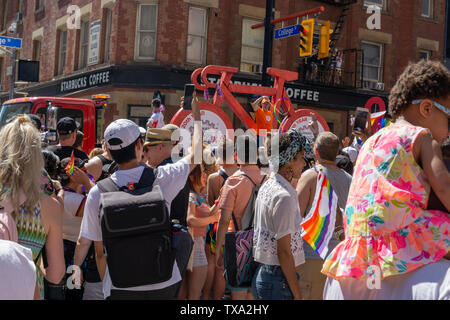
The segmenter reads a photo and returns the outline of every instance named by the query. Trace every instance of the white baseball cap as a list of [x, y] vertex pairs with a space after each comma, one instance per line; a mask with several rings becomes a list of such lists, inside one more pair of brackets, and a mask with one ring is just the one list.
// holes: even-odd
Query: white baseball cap
[[124, 148], [132, 144], [138, 139], [141, 134], [141, 132], [138, 125], [132, 121], [127, 119], [118, 119], [110, 124], [106, 129], [104, 135], [105, 140], [110, 150], [119, 150]]
[[352, 163], [355, 163], [356, 159], [357, 161], [358, 152], [355, 148], [351, 147], [345, 147], [347, 148], [343, 148], [342, 151], [348, 154]]

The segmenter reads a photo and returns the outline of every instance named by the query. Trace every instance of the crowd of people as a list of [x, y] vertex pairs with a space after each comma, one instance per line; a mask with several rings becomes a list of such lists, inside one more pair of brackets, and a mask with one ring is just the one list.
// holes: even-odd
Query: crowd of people
[[[57, 123], [58, 145], [43, 145], [39, 131], [41, 126], [33, 115], [19, 115], [0, 130], [0, 271], [0, 299], [94, 300], [161, 299], [195, 300], [390, 299], [450, 299], [449, 253], [450, 167], [450, 73], [441, 63], [422, 61], [408, 66], [391, 91], [389, 104], [394, 123], [376, 132], [355, 133], [354, 144], [349, 137], [341, 140], [331, 132], [319, 132], [317, 122], [310, 123], [314, 142], [294, 130], [268, 137], [264, 147], [270, 166], [255, 160], [250, 151], [262, 146], [253, 135], [221, 140], [216, 149], [203, 142], [198, 99], [193, 95], [192, 112], [195, 122], [191, 149], [177, 162], [173, 155], [179, 155], [178, 126], [161, 124], [161, 103], [154, 102], [154, 116], [145, 129], [126, 119], [114, 120], [105, 130], [102, 148], [96, 148], [87, 155], [82, 149], [83, 136], [74, 118], [62, 118]], [[252, 230], [253, 271], [250, 284], [237, 286], [229, 269], [229, 234]], [[325, 196], [335, 199], [335, 205], [328, 208], [335, 221], [325, 257], [305, 239], [302, 224], [316, 211], [323, 215], [326, 208], [317, 204]], [[270, 102], [262, 97], [251, 105], [263, 118]], [[332, 191], [327, 195], [318, 187], [325, 177]], [[376, 289], [368, 286], [368, 279], [374, 281]]]

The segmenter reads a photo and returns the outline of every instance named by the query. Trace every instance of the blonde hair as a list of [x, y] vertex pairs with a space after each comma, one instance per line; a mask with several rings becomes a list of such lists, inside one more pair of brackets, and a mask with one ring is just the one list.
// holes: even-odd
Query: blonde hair
[[44, 166], [44, 162], [41, 147], [40, 135], [29, 116], [22, 115], [3, 127], [0, 132], [0, 197], [2, 200], [9, 196], [14, 209], [17, 213], [20, 205], [20, 190], [22, 190], [26, 196], [26, 200], [24, 204], [28, 212], [32, 211], [40, 200], [41, 190], [42, 171]]
[[98, 155], [100, 155], [104, 153], [106, 151], [101, 148], [96, 148], [92, 149], [92, 150], [89, 155], [89, 159], [91, 159], [97, 156]]

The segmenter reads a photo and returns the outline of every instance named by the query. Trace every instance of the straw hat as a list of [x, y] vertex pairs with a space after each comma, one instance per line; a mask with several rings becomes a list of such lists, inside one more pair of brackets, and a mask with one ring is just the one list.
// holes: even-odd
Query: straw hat
[[151, 128], [147, 130], [144, 146], [147, 145], [152, 145], [164, 143], [175, 144], [178, 142], [176, 141], [172, 141], [171, 136], [172, 138], [172, 133], [170, 130], [161, 128]]

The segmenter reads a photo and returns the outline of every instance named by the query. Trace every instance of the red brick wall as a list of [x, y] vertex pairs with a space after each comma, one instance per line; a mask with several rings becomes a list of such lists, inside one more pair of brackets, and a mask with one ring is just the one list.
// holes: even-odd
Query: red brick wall
[[[393, 85], [396, 79], [410, 60], [416, 61], [418, 56], [416, 42], [417, 36], [435, 40], [440, 42], [439, 50], [432, 58], [442, 60], [444, 42], [445, 0], [435, 0], [434, 22], [420, 18], [420, 1], [400, 1], [388, 0], [388, 12], [382, 14], [382, 32], [392, 34], [392, 44], [385, 45], [384, 60], [384, 79], [387, 90]], [[101, 0], [46, 0], [44, 12], [36, 14], [34, 10], [34, 0], [25, 1], [23, 24], [19, 29], [23, 42], [23, 48], [20, 53], [20, 59], [32, 59], [33, 49], [31, 33], [44, 25], [44, 39], [41, 44], [41, 81], [48, 81], [54, 78], [57, 35], [55, 20], [67, 14], [67, 5], [72, 4], [82, 7], [91, 2], [92, 6], [91, 22], [102, 18]], [[240, 67], [241, 47], [242, 18], [239, 14], [239, 4], [244, 4], [264, 8], [266, 0], [219, 0], [219, 8], [208, 8], [208, 23], [207, 64], [226, 65]], [[186, 63], [186, 49], [189, 5], [181, 0], [165, 0], [160, 2], [158, 10], [158, 27], [156, 61], [146, 63], [187, 67], [194, 68]], [[134, 58], [137, 2], [133, 0], [117, 0], [113, 7], [110, 64], [124, 64], [135, 63]], [[352, 6], [338, 48], [360, 48], [359, 28], [366, 28], [367, 13], [362, 0]], [[298, 37], [274, 41], [273, 66], [297, 71], [298, 59]], [[311, 0], [277, 0], [276, 9], [283, 16], [322, 5], [327, 9], [318, 19], [336, 21], [340, 12], [339, 8]], [[77, 63], [77, 30], [69, 30], [65, 74], [74, 73]], [[18, 1], [9, 1], [7, 26], [14, 20]], [[5, 66], [10, 65], [10, 59], [5, 57]], [[86, 68], [86, 70], [98, 68], [98, 64]], [[294, 19], [284, 25], [295, 24]], [[9, 81], [5, 78], [6, 89]], [[282, 27], [279, 23], [276, 28]]]

